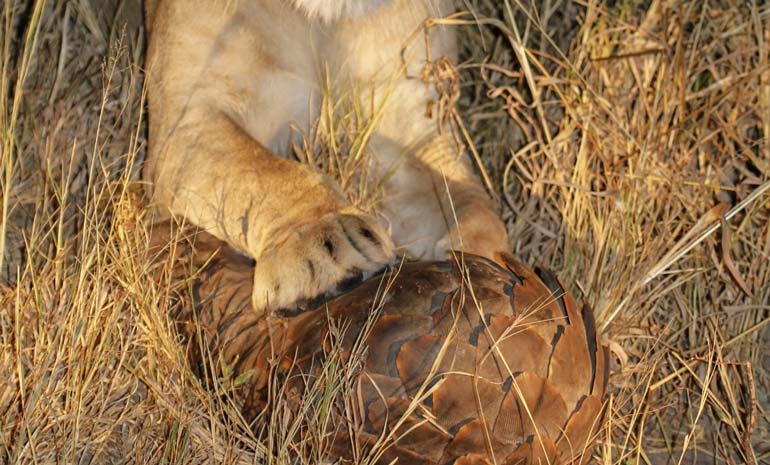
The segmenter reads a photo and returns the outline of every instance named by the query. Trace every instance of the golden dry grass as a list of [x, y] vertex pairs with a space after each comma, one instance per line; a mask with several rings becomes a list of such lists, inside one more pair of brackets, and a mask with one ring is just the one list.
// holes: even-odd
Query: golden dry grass
[[[431, 75], [445, 91], [446, 110], [461, 123], [474, 144], [507, 220], [513, 251], [527, 263], [550, 266], [594, 307], [613, 356], [609, 411], [594, 458], [603, 464], [770, 463], [770, 176], [770, 7], [759, 1], [533, 1], [466, 0], [462, 5], [474, 13], [442, 20], [460, 29], [464, 61], [455, 68], [436, 65]], [[144, 44], [136, 0], [4, 1], [2, 11], [1, 133], [0, 192], [2, 196], [0, 318], [0, 463], [232, 463], [287, 462], [292, 455], [317, 464], [317, 452], [293, 440], [280, 412], [263, 421], [255, 433], [245, 426], [226, 395], [233, 381], [224, 379], [206, 389], [191, 373], [168, 315], [172, 282], [159, 285], [149, 279], [138, 174], [145, 147], [141, 62]], [[318, 127], [324, 132], [297, 150], [344, 179], [356, 168], [363, 123], [341, 108], [337, 116]]]

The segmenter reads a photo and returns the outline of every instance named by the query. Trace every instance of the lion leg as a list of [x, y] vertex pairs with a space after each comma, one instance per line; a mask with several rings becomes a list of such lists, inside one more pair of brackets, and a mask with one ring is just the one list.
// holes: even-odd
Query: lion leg
[[474, 170], [466, 154], [461, 153], [448, 136], [438, 136], [415, 153], [415, 157], [426, 166], [424, 182], [432, 185], [446, 225], [446, 233], [437, 242], [434, 251], [437, 257], [451, 250], [461, 250], [492, 258], [498, 253], [509, 249], [507, 231], [499, 212], [495, 209], [492, 200]]
[[[280, 2], [218, 2], [210, 0], [156, 0], [154, 8], [148, 8], [149, 33], [147, 67], [150, 143], [144, 175], [152, 184], [154, 202], [163, 210], [191, 222], [255, 259], [253, 298], [255, 309], [280, 309], [331, 290], [347, 278], [381, 268], [394, 255], [391, 239], [377, 219], [354, 208], [330, 179], [297, 162], [281, 158], [269, 149], [279, 135], [273, 127], [283, 127], [305, 112], [314, 84], [302, 67], [307, 54], [307, 41], [293, 41], [295, 35], [280, 35], [287, 30], [303, 30], [302, 15]], [[297, 57], [285, 62], [285, 55]]]
[[222, 113], [188, 110], [183, 123], [158, 145], [154, 145], [150, 151], [154, 201], [176, 216], [183, 217], [255, 259], [253, 304], [258, 309], [274, 309], [286, 307], [301, 299], [311, 298], [334, 288], [337, 283], [362, 272], [374, 271], [389, 261], [394, 253], [390, 237], [376, 219], [354, 208], [328, 178], [299, 163], [273, 155]]
[[460, 250], [492, 258], [499, 252], [509, 249], [506, 229], [488, 194], [474, 171], [467, 157], [462, 154], [448, 136], [437, 135], [415, 148], [400, 148], [396, 145], [378, 140], [375, 144], [384, 162], [385, 192], [384, 210], [393, 230], [394, 241], [408, 251], [411, 255], [427, 259], [443, 259], [450, 250]]

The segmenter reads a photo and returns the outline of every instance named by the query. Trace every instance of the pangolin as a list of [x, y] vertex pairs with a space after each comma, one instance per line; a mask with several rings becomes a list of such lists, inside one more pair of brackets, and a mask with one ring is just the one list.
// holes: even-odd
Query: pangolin
[[579, 308], [564, 286], [551, 272], [527, 268], [509, 254], [499, 254], [500, 264], [471, 254], [459, 254], [447, 261], [407, 262], [325, 301], [307, 303], [294, 310], [267, 315], [251, 309], [252, 262], [206, 233], [185, 234], [170, 248], [171, 236], [181, 237], [169, 224], [154, 225], [152, 240], [156, 260], [165, 257], [173, 249], [172, 269], [181, 279], [194, 271], [192, 299], [181, 296], [174, 316], [180, 333], [186, 338], [192, 367], [204, 375], [208, 360], [220, 360], [231, 368], [233, 377], [248, 373], [238, 395], [248, 419], [269, 408], [270, 377], [281, 378], [288, 401], [300, 399], [329, 356], [348, 362], [354, 358], [352, 399], [343, 399], [358, 410], [356, 422], [340, 413], [344, 407], [335, 405], [336, 419], [330, 423], [330, 455], [341, 463], [352, 463], [358, 451], [384, 444], [372, 463], [422, 465], [508, 465], [586, 463], [601, 424], [609, 359], [596, 331], [592, 311], [586, 306]]

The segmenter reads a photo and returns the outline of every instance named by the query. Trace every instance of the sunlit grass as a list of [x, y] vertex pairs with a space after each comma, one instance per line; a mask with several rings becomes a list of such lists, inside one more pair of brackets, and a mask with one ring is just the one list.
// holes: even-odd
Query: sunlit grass
[[[595, 455], [596, 463], [759, 463], [770, 460], [770, 384], [767, 324], [770, 318], [770, 70], [768, 66], [770, 9], [759, 2], [618, 2], [612, 7], [596, 2], [533, 2], [469, 0], [462, 5], [474, 13], [447, 19], [461, 33], [460, 89], [447, 85], [447, 102], [457, 102], [458, 139], [472, 139], [509, 228], [512, 249], [525, 263], [550, 267], [594, 308], [613, 357], [609, 410]], [[138, 173], [145, 152], [142, 74], [143, 37], [137, 21], [138, 2], [47, 1], [5, 2], [2, 17], [0, 220], [0, 463], [257, 463], [285, 463], [292, 454], [315, 464], [320, 457], [288, 433], [308, 427], [305, 423], [285, 424], [278, 413], [252, 428], [238, 414], [225, 379], [207, 387], [193, 375], [169, 315], [174, 295], [185, 283], [156, 279], [146, 252], [148, 211], [143, 203]], [[376, 207], [377, 190], [360, 177], [370, 125], [352, 92], [328, 93], [317, 130], [296, 141], [296, 153], [340, 179], [354, 202], [366, 208]]]

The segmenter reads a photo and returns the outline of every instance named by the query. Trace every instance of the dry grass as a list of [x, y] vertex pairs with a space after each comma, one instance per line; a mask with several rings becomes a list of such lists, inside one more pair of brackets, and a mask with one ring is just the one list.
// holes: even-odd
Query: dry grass
[[[758, 1], [623, 1], [606, 4], [590, 0], [533, 2], [467, 0], [464, 5], [475, 13], [448, 19], [461, 30], [464, 60], [457, 68], [462, 79], [458, 89], [450, 73], [437, 73], [478, 152], [508, 222], [514, 252], [526, 262], [550, 266], [595, 308], [614, 359], [609, 415], [596, 454], [597, 463], [770, 463], [770, 171], [770, 8]], [[150, 281], [137, 173], [144, 151], [142, 72], [143, 41], [135, 1], [101, 1], [96, 9], [88, 0], [4, 1], [2, 12], [1, 134], [0, 191], [2, 195], [0, 317], [0, 463], [175, 463], [284, 461], [296, 451], [279, 414], [265, 420], [259, 434], [249, 432], [226, 396], [214, 397], [191, 374], [168, 317], [170, 286]], [[329, 149], [330, 137], [317, 137], [301, 153], [339, 157], [323, 166], [348, 178], [360, 160], [343, 154], [359, 152], [360, 134]], [[320, 127], [338, 135], [362, 130], [355, 124], [334, 126], [331, 120]], [[315, 464], [311, 450], [299, 454]]]

